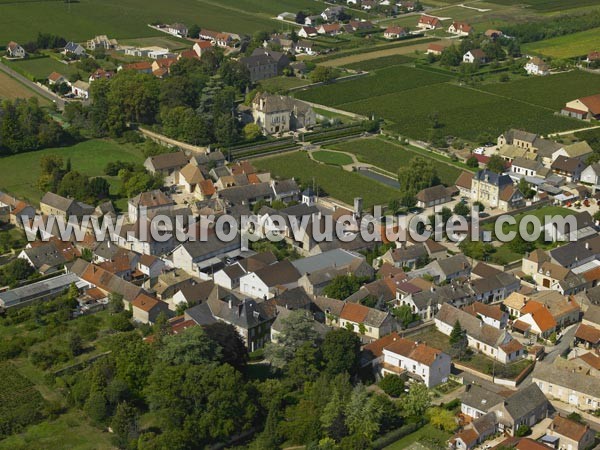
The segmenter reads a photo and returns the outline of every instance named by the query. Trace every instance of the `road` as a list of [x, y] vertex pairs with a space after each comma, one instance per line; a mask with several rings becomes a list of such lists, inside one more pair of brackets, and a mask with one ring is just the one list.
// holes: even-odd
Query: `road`
[[24, 84], [33, 90], [40, 95], [48, 99], [56, 104], [58, 110], [64, 110], [65, 101], [59, 96], [39, 86], [35, 83], [15, 71], [4, 64], [0, 62], [0, 70]]
[[567, 328], [560, 340], [559, 343], [550, 350], [545, 357], [542, 362], [544, 364], [552, 364], [557, 357], [568, 348], [573, 341], [574, 336], [579, 324], [574, 324]]

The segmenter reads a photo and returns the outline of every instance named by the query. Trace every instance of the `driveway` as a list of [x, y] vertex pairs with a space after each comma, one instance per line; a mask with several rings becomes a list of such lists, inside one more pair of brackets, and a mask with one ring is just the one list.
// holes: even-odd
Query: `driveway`
[[558, 344], [552, 347], [546, 347], [547, 353], [544, 359], [540, 364], [552, 364], [557, 357], [568, 348], [573, 341], [574, 335], [576, 331], [579, 324], [575, 324], [566, 328], [562, 335]]

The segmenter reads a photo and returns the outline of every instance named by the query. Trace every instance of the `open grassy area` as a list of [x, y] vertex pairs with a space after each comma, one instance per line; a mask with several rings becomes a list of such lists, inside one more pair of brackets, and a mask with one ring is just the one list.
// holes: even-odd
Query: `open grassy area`
[[[0, 179], [0, 189], [37, 205], [43, 194], [37, 187], [37, 182], [40, 173], [39, 162], [42, 155], [55, 154], [61, 156], [64, 160], [71, 159], [73, 169], [89, 176], [101, 176], [107, 163], [116, 160], [142, 163], [144, 159], [140, 149], [134, 145], [128, 144], [122, 145], [110, 140], [88, 140], [69, 147], [54, 148], [18, 154], [0, 158], [0, 165], [3, 169], [3, 175]], [[116, 186], [116, 178], [109, 177], [113, 193]]]
[[272, 18], [281, 12], [288, 11], [296, 12], [302, 9], [321, 5], [309, 0], [220, 0], [181, 0], [170, 3], [167, 8], [162, 0], [129, 0], [125, 2], [114, 0], [99, 2], [91, 0], [83, 0], [79, 2], [69, 3], [52, 1], [40, 2], [23, 2], [17, 1], [2, 5], [2, 12], [0, 16], [0, 42], [7, 42], [13, 40], [23, 42], [34, 39], [38, 32], [48, 32], [62, 35], [69, 40], [83, 41], [99, 34], [107, 34], [112, 38], [123, 39], [165, 35], [146, 26], [156, 21], [168, 23], [180, 21], [189, 25], [196, 23], [203, 27], [229, 32], [251, 34], [259, 30], [270, 30], [286, 28], [285, 24]]
[[320, 164], [311, 160], [305, 152], [294, 152], [281, 155], [256, 159], [251, 162], [259, 169], [270, 172], [274, 175], [283, 178], [295, 177], [299, 182], [307, 185], [312, 183], [313, 177], [316, 184], [329, 195], [351, 205], [355, 197], [363, 197], [364, 203], [367, 208], [376, 204], [387, 204], [390, 200], [397, 199], [398, 191], [389, 187], [353, 172], [347, 172], [340, 168]]
[[319, 150], [312, 153], [312, 157], [316, 160], [323, 163], [331, 165], [340, 166], [351, 164], [353, 161], [351, 157], [343, 153], [336, 152], [332, 151], [323, 150]]
[[302, 79], [294, 76], [280, 76], [272, 78], [259, 81], [260, 88], [269, 92], [273, 92], [277, 93], [281, 92], [285, 92], [292, 88], [304, 86], [310, 83], [310, 80], [306, 79]]
[[[451, 437], [451, 433], [445, 432], [434, 427], [430, 424], [426, 424], [424, 427], [386, 447], [385, 450], [405, 450], [415, 443], [419, 443], [425, 448], [435, 450], [439, 448], [437, 442], [441, 442], [443, 444]], [[428, 443], [428, 441], [435, 441], [435, 443]]]
[[598, 2], [595, 0], [486, 0], [490, 3], [493, 3], [505, 5], [525, 5], [534, 10], [540, 12], [549, 12], [562, 11], [567, 9], [597, 6]]
[[45, 98], [40, 96], [26, 86], [10, 76], [3, 72], [0, 72], [0, 101], [5, 99], [12, 100], [19, 98], [25, 98], [36, 97], [41, 105], [46, 105], [50, 102]]
[[51, 57], [44, 57], [42, 58], [34, 58], [8, 62], [7, 65], [16, 71], [26, 76], [33, 77], [37, 79], [45, 79], [53, 72], [58, 72], [67, 77], [71, 74], [78, 71], [74, 65], [64, 64]]
[[405, 166], [410, 163], [411, 159], [419, 156], [423, 156], [431, 161], [435, 167], [442, 182], [447, 185], [453, 184], [460, 174], [460, 169], [435, 159], [431, 158], [429, 154], [421, 154], [404, 146], [392, 143], [379, 138], [367, 138], [338, 143], [330, 146], [333, 149], [352, 153], [356, 155], [359, 161], [372, 164], [382, 169], [395, 173], [401, 167]]
[[120, 44], [142, 47], [157, 46], [166, 48], [173, 50], [181, 49], [190, 47], [190, 42], [184, 39], [177, 38], [177, 37], [164, 34], [161, 36], [157, 36], [140, 38], [128, 39], [120, 41]]
[[600, 41], [598, 37], [600, 34], [600, 28], [596, 28], [589, 30], [580, 32], [541, 41], [530, 43], [523, 45], [523, 51], [529, 54], [538, 54], [555, 58], [572, 58], [584, 56], [591, 52], [600, 50]]
[[61, 450], [65, 449], [80, 450], [103, 450], [116, 448], [110, 443], [111, 434], [103, 432], [89, 424], [88, 420], [79, 410], [73, 410], [59, 416], [57, 419], [30, 426], [21, 433], [0, 441], [0, 450], [22, 450], [36, 448], [48, 450]]
[[415, 59], [405, 55], [391, 55], [378, 58], [351, 63], [342, 66], [348, 69], [357, 70], [369, 71], [386, 68], [398, 65], [406, 64], [411, 62]]

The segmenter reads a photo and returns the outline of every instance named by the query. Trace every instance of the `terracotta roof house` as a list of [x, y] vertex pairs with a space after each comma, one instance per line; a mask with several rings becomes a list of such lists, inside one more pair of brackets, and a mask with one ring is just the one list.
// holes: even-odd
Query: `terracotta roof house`
[[458, 22], [456, 21], [452, 23], [448, 29], [448, 33], [454, 34], [460, 36], [468, 36], [472, 33], [473, 29], [472, 26], [464, 22]]
[[455, 184], [459, 191], [460, 195], [465, 196], [470, 196], [471, 192], [471, 188], [473, 177], [473, 173], [469, 172], [463, 171], [459, 176], [455, 183]]
[[529, 332], [537, 335], [542, 338], [547, 338], [557, 329], [557, 323], [556, 321], [548, 309], [541, 303], [531, 300], [521, 309], [521, 315], [519, 318], [519, 323], [524, 323], [529, 325]]
[[384, 376], [389, 373], [394, 374], [406, 374], [410, 377], [425, 384], [429, 388], [433, 387], [439, 384], [446, 382], [451, 370], [451, 360], [450, 356], [439, 350], [422, 343], [402, 338], [395, 339], [383, 348], [383, 353], [384, 357], [381, 366], [381, 372]]
[[526, 72], [531, 75], [536, 75], [541, 76], [548, 75], [550, 68], [548, 64], [539, 57], [533, 57], [526, 63], [524, 67]]
[[68, 81], [66, 77], [65, 77], [61, 74], [57, 72], [52, 72], [48, 77], [48, 82], [50, 85], [59, 84], [63, 83]]
[[384, 38], [392, 40], [393, 39], [398, 39], [407, 35], [408, 34], [407, 30], [403, 27], [395, 26], [389, 26], [385, 29], [384, 34]]
[[131, 303], [133, 319], [138, 322], [152, 324], [155, 322], [158, 315], [162, 313], [168, 316], [169, 312], [168, 304], [144, 293], [140, 293]]
[[479, 49], [473, 49], [466, 52], [463, 56], [463, 62], [466, 63], [483, 63], [486, 61], [486, 57], [485, 52], [481, 49], [477, 48]]
[[340, 318], [339, 326], [346, 328], [352, 327], [354, 331], [370, 338], [377, 339], [384, 335], [388, 334], [392, 331], [393, 321], [391, 316], [388, 312], [384, 312], [376, 309], [367, 307], [361, 304], [345, 302], [339, 316]]
[[483, 320], [483, 322], [496, 328], [501, 329], [505, 328], [508, 322], [509, 315], [498, 306], [486, 304], [479, 302], [475, 302], [463, 308], [468, 313]]
[[428, 54], [432, 54], [438, 56], [442, 54], [442, 52], [447, 48], [444, 46], [439, 44], [433, 43], [429, 43], [426, 52]]
[[426, 15], [421, 15], [419, 19], [416, 27], [422, 30], [432, 30], [437, 28], [441, 26], [441, 21], [436, 17], [434, 17]]
[[596, 94], [589, 96], [580, 98], [566, 103], [565, 107], [561, 110], [561, 114], [572, 117], [584, 120], [591, 119], [600, 119], [600, 94]]
[[579, 423], [561, 416], [557, 415], [551, 423], [545, 436], [540, 440], [556, 445], [555, 439], [546, 439], [547, 437], [554, 438], [558, 438], [558, 442], [559, 448], [574, 450], [584, 450], [592, 447], [595, 440], [595, 432], [586, 424]]
[[575, 334], [575, 339], [584, 344], [587, 348], [591, 348], [598, 349], [600, 346], [600, 329], [584, 324], [580, 324]]

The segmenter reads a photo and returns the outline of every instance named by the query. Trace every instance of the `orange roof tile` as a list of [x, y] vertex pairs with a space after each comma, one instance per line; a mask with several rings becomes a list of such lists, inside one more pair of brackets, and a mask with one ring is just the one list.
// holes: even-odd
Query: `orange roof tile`
[[589, 426], [582, 424], [566, 418], [564, 418], [559, 415], [557, 415], [554, 419], [549, 428], [556, 433], [578, 442], [582, 439], [589, 430]]
[[144, 293], [140, 293], [132, 302], [132, 306], [147, 312], [151, 311], [155, 307], [159, 304], [159, 300]]
[[379, 357], [383, 355], [383, 349], [389, 345], [397, 339], [401, 339], [397, 332], [393, 332], [389, 334], [368, 344], [363, 349], [372, 353], [375, 358]]
[[531, 314], [534, 320], [542, 332], [544, 332], [556, 327], [557, 323], [552, 315], [548, 309], [542, 304], [536, 301], [531, 300], [521, 309], [522, 316], [527, 314]]
[[363, 323], [368, 315], [369, 308], [363, 305], [355, 303], [345, 303], [341, 313], [340, 318], [356, 323]]
[[596, 344], [600, 343], [600, 330], [591, 326], [584, 324], [580, 324], [575, 334], [575, 337], [595, 345]]

